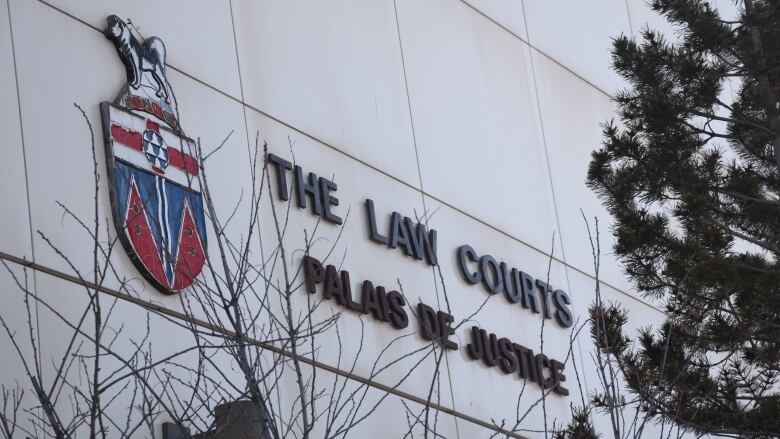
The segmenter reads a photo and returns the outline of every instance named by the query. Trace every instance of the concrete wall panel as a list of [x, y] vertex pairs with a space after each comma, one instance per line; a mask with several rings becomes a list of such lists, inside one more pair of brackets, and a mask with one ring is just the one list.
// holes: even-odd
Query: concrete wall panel
[[245, 99], [248, 104], [409, 184], [419, 186], [419, 180], [393, 2], [388, 0], [368, 2], [348, 0], [333, 2], [281, 2], [233, 1], [237, 41]]
[[600, 0], [588, 2], [559, 0], [551, 1], [524, 1], [530, 43], [566, 67], [604, 91], [611, 94], [623, 86], [622, 80], [609, 67], [610, 63], [611, 38], [621, 34], [630, 34], [631, 32], [625, 0]]
[[[202, 81], [234, 97], [241, 97], [230, 8], [226, 2], [202, 0], [191, 1], [185, 0], [158, 2], [151, 0], [127, 2], [117, 0], [96, 2], [87, 0], [45, 0], [43, 3], [72, 16], [101, 31], [106, 27], [106, 17], [113, 14], [125, 19], [130, 19], [144, 38], [159, 36], [166, 46], [166, 64]], [[71, 50], [72, 54], [82, 52]]]
[[12, 43], [12, 31], [8, 13], [7, 2], [1, 2], [0, 7], [0, 73], [0, 129], [4, 136], [0, 153], [0, 203], [3, 207], [4, 216], [2, 233], [0, 233], [0, 251], [28, 259], [32, 259], [28, 207], [25, 163], [17, 93], [15, 65]]
[[555, 224], [533, 87], [528, 49], [526, 45], [462, 3], [444, 0], [431, 2], [399, 2], [399, 14], [423, 185], [425, 192], [539, 248], [547, 248]]

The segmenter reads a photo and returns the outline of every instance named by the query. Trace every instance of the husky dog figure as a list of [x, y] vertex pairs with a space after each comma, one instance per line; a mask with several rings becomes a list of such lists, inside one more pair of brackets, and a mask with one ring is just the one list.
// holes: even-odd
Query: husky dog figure
[[144, 71], [150, 73], [157, 86], [156, 96], [167, 102], [169, 98], [165, 75], [165, 64], [166, 50], [163, 41], [159, 38], [154, 36], [139, 42], [132, 33], [126, 23], [116, 15], [112, 15], [107, 18], [108, 25], [104, 32], [105, 36], [113, 42], [125, 67], [129, 86], [138, 91], [141, 84]]
[[133, 25], [112, 14], [108, 19], [104, 35], [112, 42], [126, 70], [126, 79], [113, 101], [100, 103], [111, 210], [117, 235], [130, 259], [144, 278], [163, 294], [175, 294], [185, 290], [196, 281], [206, 262], [207, 240], [206, 219], [199, 178], [200, 160], [193, 154], [197, 144], [183, 132], [178, 120], [178, 114], [171, 104], [175, 97], [172, 86], [165, 77], [166, 47], [159, 37], [143, 38], [131, 30]]

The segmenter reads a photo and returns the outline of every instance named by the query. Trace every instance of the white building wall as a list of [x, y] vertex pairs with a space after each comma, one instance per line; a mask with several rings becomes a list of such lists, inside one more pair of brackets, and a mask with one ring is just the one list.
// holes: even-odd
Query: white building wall
[[[550, 282], [569, 293], [581, 322], [594, 298], [595, 274], [583, 216], [600, 218], [602, 256], [600, 277], [603, 296], [626, 305], [636, 326], [660, 321], [660, 312], [635, 294], [610, 252], [609, 218], [598, 199], [584, 184], [590, 152], [600, 145], [600, 123], [614, 116], [610, 97], [623, 83], [609, 68], [610, 37], [623, 33], [636, 35], [644, 22], [661, 23], [640, 0], [556, 1], [526, 0], [339, 0], [330, 2], [218, 1], [112, 1], [2, 0], [0, 6], [0, 128], [4, 135], [0, 153], [0, 203], [3, 207], [0, 255], [16, 273], [22, 260], [36, 264], [30, 273], [34, 291], [66, 309], [83, 290], [57, 274], [73, 275], [70, 265], [46, 241], [45, 236], [80, 269], [90, 269], [92, 243], [57, 202], [84, 218], [93, 218], [94, 193], [89, 132], [74, 102], [83, 108], [96, 131], [95, 144], [101, 183], [106, 179], [98, 103], [113, 99], [126, 78], [114, 48], [100, 33], [109, 14], [131, 19], [145, 36], [158, 35], [168, 47], [167, 73], [178, 100], [183, 128], [210, 151], [232, 132], [223, 149], [206, 163], [218, 212], [227, 217], [251, 187], [250, 156], [257, 138], [281, 157], [294, 158], [308, 171], [333, 178], [339, 184], [337, 214], [350, 216], [332, 257], [358, 278], [393, 287], [400, 281], [410, 301], [445, 307], [438, 275], [424, 264], [367, 240], [363, 200], [374, 198], [381, 228], [391, 211], [424, 218], [438, 231], [441, 267], [455, 319], [468, 317], [488, 296], [479, 286], [468, 286], [456, 271], [455, 248], [464, 243], [543, 279], [550, 263]], [[501, 374], [465, 357], [468, 322], [456, 333], [462, 349], [447, 354], [438, 402], [454, 414], [439, 413], [439, 427], [446, 438], [490, 437], [493, 422], [513, 422], [522, 379]], [[495, 296], [473, 320], [484, 328], [539, 350], [539, 317]], [[426, 398], [434, 364], [427, 361], [387, 399], [387, 411], [367, 419], [355, 437], [400, 437], [388, 425], [405, 419], [404, 395]], [[138, 298], [178, 312], [181, 298], [161, 295], [143, 280], [120, 248], [112, 257], [122, 277], [131, 278]], [[570, 397], [551, 396], [546, 399], [548, 422], [566, 423], [570, 404], [581, 400], [572, 365], [566, 365]], [[5, 270], [0, 274], [0, 311], [16, 316], [14, 324], [24, 326], [19, 291]], [[573, 352], [586, 394], [597, 386], [586, 329]], [[544, 330], [545, 352], [556, 358], [566, 358], [570, 333], [548, 320]], [[360, 354], [371, 359], [398, 332], [367, 320], [363, 335], [374, 343]], [[316, 217], [293, 208], [286, 242], [293, 247], [316, 225]], [[42, 357], [55, 357], [63, 331], [44, 323], [41, 330]], [[540, 405], [522, 424], [528, 437], [539, 437], [544, 424]], [[375, 380], [390, 387], [410, 368], [410, 362], [400, 362]], [[2, 382], [11, 383], [23, 373], [12, 355], [2, 360]], [[344, 312], [339, 324], [343, 334], [360, 333], [362, 325], [356, 314]], [[239, 237], [248, 223], [244, 204], [225, 233]], [[332, 366], [338, 364], [335, 347], [326, 340], [317, 360]], [[105, 182], [97, 195], [103, 220], [112, 217]], [[529, 382], [520, 407], [530, 408], [542, 393]], [[425, 344], [414, 336], [390, 354], [400, 355]], [[324, 222], [317, 230], [333, 244], [340, 229]], [[122, 319], [133, 322], [147, 314], [125, 304]], [[274, 227], [267, 212], [261, 215], [262, 232], [272, 237]], [[354, 374], [365, 377], [371, 374], [369, 361], [358, 363]], [[176, 340], [166, 340], [161, 351], [176, 349]], [[317, 311], [324, 316], [341, 309], [327, 306]], [[323, 242], [312, 253], [328, 248]], [[117, 288], [121, 278], [106, 286]]]

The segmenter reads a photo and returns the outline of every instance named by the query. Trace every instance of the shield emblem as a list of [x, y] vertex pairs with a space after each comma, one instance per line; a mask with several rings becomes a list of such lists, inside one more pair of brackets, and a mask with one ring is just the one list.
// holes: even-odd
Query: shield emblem
[[[166, 294], [174, 294], [190, 286], [201, 271], [206, 259], [206, 234], [204, 210], [198, 175], [200, 167], [194, 154], [195, 146], [193, 141], [183, 133], [169, 101], [170, 86], [164, 76], [164, 46], [158, 38], [152, 37], [139, 44], [131, 34], [120, 34], [124, 40], [133, 39], [129, 44], [116, 45], [120, 55], [128, 70], [128, 82], [113, 103], [105, 102], [101, 104], [101, 111], [113, 218], [118, 235], [125, 249], [138, 269], [157, 289]], [[111, 16], [106, 35], [113, 29], [128, 29]], [[142, 65], [131, 73], [128, 63], [134, 68], [133, 62]], [[127, 48], [134, 49], [136, 53], [126, 54]], [[151, 64], [144, 69], [143, 62]]]

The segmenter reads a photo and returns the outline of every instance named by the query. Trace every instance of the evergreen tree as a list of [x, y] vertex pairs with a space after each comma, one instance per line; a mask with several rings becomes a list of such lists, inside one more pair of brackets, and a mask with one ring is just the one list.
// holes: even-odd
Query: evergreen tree
[[616, 96], [620, 121], [605, 124], [603, 147], [592, 154], [587, 184], [597, 192], [615, 220], [616, 253], [639, 292], [664, 306], [668, 317], [661, 327], [643, 331], [632, 342], [623, 330], [625, 314], [598, 304], [592, 308], [593, 335], [602, 350], [615, 357], [628, 389], [650, 418], [671, 422], [689, 431], [740, 437], [780, 437], [780, 266], [780, 10], [778, 0], [743, 0], [738, 17], [725, 21], [714, 7], [702, 0], [654, 0], [651, 5], [678, 29], [678, 40], [671, 42], [652, 30], [644, 30], [639, 41], [622, 35], [613, 42], [613, 67], [630, 85]]
[[591, 422], [590, 412], [587, 407], [578, 407], [572, 406], [572, 419], [565, 429], [557, 431], [553, 434], [553, 439], [598, 439], [601, 437], [596, 431]]

